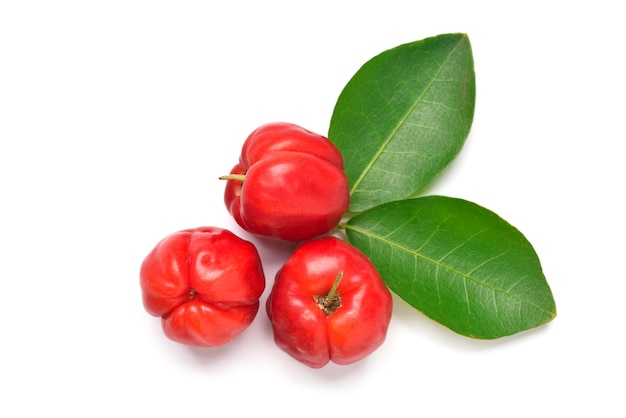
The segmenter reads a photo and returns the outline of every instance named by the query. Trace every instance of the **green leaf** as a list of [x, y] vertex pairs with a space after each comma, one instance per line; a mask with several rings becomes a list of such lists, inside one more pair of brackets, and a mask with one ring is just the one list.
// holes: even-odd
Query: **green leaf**
[[468, 36], [464, 34], [445, 34], [396, 47], [380, 54], [363, 65], [343, 89], [335, 105], [330, 124], [328, 137], [339, 149], [343, 155], [346, 173], [350, 183], [351, 212], [358, 212], [382, 203], [415, 195], [435, 178], [457, 155], [468, 136], [473, 118], [475, 98], [475, 79], [472, 53]]
[[408, 303], [428, 316], [460, 334], [474, 338], [491, 339], [509, 335], [547, 323], [556, 316], [556, 307], [551, 290], [545, 278], [538, 258], [532, 246], [519, 231], [494, 213], [474, 203], [459, 199], [440, 196], [428, 196], [386, 203], [356, 215], [344, 225], [348, 240], [370, 257], [390, 289]]

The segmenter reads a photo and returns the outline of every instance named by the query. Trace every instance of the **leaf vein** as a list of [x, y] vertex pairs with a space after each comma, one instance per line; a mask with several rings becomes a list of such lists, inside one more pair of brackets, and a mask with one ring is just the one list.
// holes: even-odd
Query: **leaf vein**
[[[392, 140], [417, 107], [424, 99], [427, 94], [435, 83], [445, 67], [461, 44], [462, 40], [461, 39], [451, 51], [444, 62], [440, 65], [436, 74], [431, 78], [426, 87], [415, 100], [388, 135], [381, 143], [381, 145], [372, 158], [365, 167], [362, 172], [352, 185], [350, 192], [350, 196], [357, 190], [362, 182], [389, 145]], [[368, 123], [371, 123], [368, 118]]]
[[544, 307], [530, 301], [523, 299], [506, 289], [500, 288], [480, 280], [477, 278], [452, 267], [438, 260], [426, 256], [418, 252], [420, 250], [413, 250], [396, 242], [390, 240], [385, 237], [374, 233], [369, 230], [360, 228], [349, 224], [344, 227], [350, 229], [367, 237], [370, 243], [375, 240], [384, 243], [393, 249], [403, 251], [425, 261], [433, 264], [436, 268], [438, 273], [440, 268], [460, 277], [464, 280], [464, 284], [466, 291], [466, 298], [470, 297], [467, 291], [467, 282], [469, 281], [498, 293], [503, 294], [522, 303], [534, 306], [538, 309], [553, 315], [553, 313]]

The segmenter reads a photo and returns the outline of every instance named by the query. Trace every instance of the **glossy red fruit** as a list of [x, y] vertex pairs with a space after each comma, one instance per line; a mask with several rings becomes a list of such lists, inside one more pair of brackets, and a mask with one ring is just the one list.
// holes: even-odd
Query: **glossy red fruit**
[[392, 296], [375, 267], [365, 255], [352, 245], [337, 238], [329, 236], [304, 243], [299, 246], [279, 271], [266, 305], [267, 313], [271, 323], [276, 344], [295, 359], [312, 368], [321, 368], [330, 361], [343, 365], [353, 363], [366, 357], [376, 350], [385, 340], [392, 313]]
[[251, 324], [258, 311], [260, 297], [265, 287], [265, 278], [260, 258], [256, 248], [253, 244], [238, 237], [228, 230], [214, 227], [201, 227], [176, 232], [161, 240], [145, 258], [140, 268], [140, 282], [144, 307], [148, 313], [162, 318], [162, 327], [166, 336], [175, 341], [192, 346], [222, 346], [237, 337]]
[[290, 241], [303, 241], [328, 233], [337, 225], [349, 206], [349, 196], [348, 181], [343, 169], [343, 159], [337, 148], [325, 137], [290, 123], [270, 123], [260, 127], [251, 133], [244, 143], [239, 161], [229, 175], [220, 177], [227, 181], [224, 198], [226, 206], [238, 224], [247, 231], [262, 236]]

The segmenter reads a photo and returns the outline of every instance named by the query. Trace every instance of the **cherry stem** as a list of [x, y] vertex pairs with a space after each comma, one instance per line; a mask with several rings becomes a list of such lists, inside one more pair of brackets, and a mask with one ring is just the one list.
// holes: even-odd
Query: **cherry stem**
[[341, 301], [337, 293], [337, 289], [343, 275], [343, 271], [340, 271], [337, 276], [330, 290], [327, 295], [323, 296], [316, 296], [314, 297], [318, 305], [323, 311], [326, 316], [328, 316], [335, 311], [341, 306]]
[[230, 175], [225, 175], [218, 178], [221, 180], [236, 180], [242, 182], [245, 180], [245, 174], [228, 174]]
[[329, 292], [326, 296], [326, 299], [330, 305], [331, 302], [336, 296], [337, 289], [340, 281], [343, 275], [343, 271], [339, 271], [339, 272]]

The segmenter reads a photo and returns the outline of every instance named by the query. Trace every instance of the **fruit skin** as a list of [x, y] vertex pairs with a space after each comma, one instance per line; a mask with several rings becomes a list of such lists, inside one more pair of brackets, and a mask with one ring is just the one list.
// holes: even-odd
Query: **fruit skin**
[[[330, 361], [343, 365], [353, 363], [366, 357], [376, 350], [385, 340], [392, 313], [392, 296], [371, 261], [354, 246], [333, 236], [326, 236], [300, 245], [278, 272], [266, 305], [267, 314], [272, 326], [275, 343], [283, 350], [297, 360], [312, 368], [321, 368]], [[316, 300], [315, 296], [326, 296], [341, 271], [342, 275], [336, 290], [342, 305], [327, 316]]]
[[244, 180], [223, 176], [227, 181], [224, 197], [225, 205], [238, 224], [247, 231], [261, 236], [288, 241], [304, 241], [327, 233], [338, 224], [349, 205], [349, 194], [348, 181], [343, 168], [343, 159], [338, 149], [325, 137], [291, 123], [275, 122], [259, 127], [249, 135], [243, 145], [239, 161], [231, 171], [231, 175], [246, 175]]
[[242, 333], [254, 319], [259, 309], [259, 299], [265, 288], [265, 278], [260, 258], [256, 247], [227, 230], [215, 227], [200, 227], [176, 232], [162, 239], [143, 260], [140, 270], [140, 283], [144, 308], [150, 314], [162, 318], [162, 328], [168, 338], [186, 345], [214, 347], [224, 345]]

